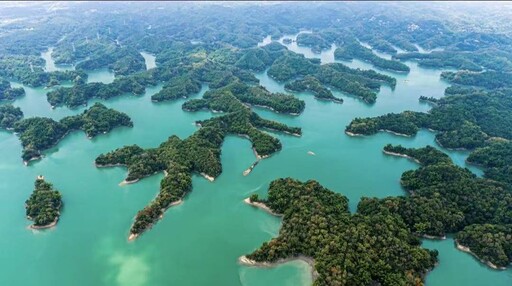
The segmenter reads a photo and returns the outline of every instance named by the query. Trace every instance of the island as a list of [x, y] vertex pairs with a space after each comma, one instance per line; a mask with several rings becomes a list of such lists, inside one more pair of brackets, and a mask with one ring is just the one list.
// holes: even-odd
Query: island
[[54, 227], [58, 222], [60, 215], [60, 210], [62, 207], [62, 196], [60, 192], [54, 189], [52, 184], [45, 181], [44, 176], [38, 176], [35, 182], [35, 188], [29, 199], [26, 202], [26, 215], [28, 219], [35, 222], [29, 227], [33, 229], [42, 229]]
[[100, 103], [96, 103], [79, 115], [65, 117], [58, 121], [44, 117], [35, 117], [22, 119], [23, 113], [19, 108], [15, 108], [10, 105], [0, 107], [0, 127], [13, 131], [18, 135], [23, 147], [22, 159], [26, 165], [31, 161], [39, 159], [43, 156], [42, 151], [51, 148], [70, 132], [76, 130], [81, 130], [85, 132], [88, 138], [92, 138], [100, 134], [107, 133], [116, 127], [123, 126], [132, 127], [133, 124], [130, 118], [124, 113], [106, 107]]
[[437, 100], [429, 113], [406, 111], [399, 114], [392, 113], [372, 118], [355, 118], [345, 129], [348, 134], [372, 135], [380, 131], [389, 131], [397, 134], [412, 136], [416, 134], [421, 127], [437, 131], [436, 138], [437, 142], [444, 147], [454, 149], [473, 149], [485, 146], [491, 142], [493, 137], [503, 138], [508, 140], [512, 139], [512, 115], [509, 111], [512, 105], [512, 90], [505, 89], [488, 91], [476, 90], [467, 90], [462, 94], [450, 95]]
[[12, 87], [10, 82], [4, 79], [0, 78], [0, 101], [6, 101], [4, 100], [11, 101], [22, 96], [25, 94], [25, 90], [21, 87], [15, 88]]
[[292, 82], [285, 83], [285, 89], [295, 92], [300, 92], [307, 91], [312, 92], [317, 99], [328, 100], [339, 103], [343, 103], [343, 99], [335, 97], [330, 90], [322, 85], [320, 81], [316, 78], [312, 76], [307, 76], [302, 79], [296, 80]]
[[283, 82], [307, 76], [313, 76], [320, 80], [322, 84], [334, 87], [339, 90], [358, 97], [368, 103], [376, 103], [377, 92], [380, 88], [381, 84], [386, 84], [393, 88], [396, 86], [396, 79], [392, 77], [378, 73], [372, 70], [368, 70], [352, 69], [340, 63], [320, 64], [319, 59], [308, 59], [303, 56], [294, 53], [288, 52], [277, 58], [272, 64], [267, 72], [269, 76], [278, 81]]
[[341, 194], [331, 191], [313, 180], [303, 182], [289, 178], [273, 180], [270, 184], [267, 199], [261, 199], [253, 195], [247, 202], [278, 215], [283, 215], [283, 223], [278, 236], [251, 253], [239, 258], [239, 263], [250, 266], [269, 266], [291, 260], [302, 259], [312, 266], [314, 285], [404, 285], [421, 284], [426, 273], [436, 265], [438, 254], [436, 250], [428, 250], [420, 247], [421, 241], [411, 233], [401, 219], [391, 214], [351, 214], [348, 209], [348, 199]]
[[368, 62], [378, 68], [399, 72], [409, 72], [410, 68], [402, 62], [394, 60], [388, 60], [380, 57], [374, 54], [371, 49], [365, 47], [361, 45], [361, 44], [354, 40], [344, 44], [343, 46], [337, 48], [334, 53], [335, 59], [344, 60], [351, 60], [355, 58]]
[[8, 130], [13, 130], [14, 126], [15, 123], [23, 118], [23, 113], [19, 107], [15, 107], [11, 104], [7, 104], [3, 105], [0, 105], [0, 128]]

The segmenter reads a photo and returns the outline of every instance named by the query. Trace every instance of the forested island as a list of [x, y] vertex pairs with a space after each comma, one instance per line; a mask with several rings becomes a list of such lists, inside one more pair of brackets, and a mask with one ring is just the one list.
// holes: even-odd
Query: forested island
[[512, 107], [511, 90], [505, 89], [491, 91], [473, 90], [467, 91], [463, 94], [447, 96], [435, 101], [435, 104], [429, 113], [406, 111], [399, 114], [392, 113], [372, 118], [355, 118], [346, 128], [346, 132], [350, 134], [371, 135], [383, 130], [409, 136], [415, 135], [420, 128], [427, 128], [437, 131], [436, 138], [439, 144], [447, 148], [455, 148], [472, 149], [484, 146], [490, 142], [493, 137], [512, 139], [512, 113], [509, 112]]
[[25, 90], [21, 87], [17, 88], [13, 88], [10, 83], [10, 82], [4, 79], [0, 78], [0, 101], [6, 100], [11, 101], [15, 99], [24, 95], [25, 94]]
[[259, 87], [250, 87], [235, 83], [225, 88], [206, 92], [202, 99], [194, 99], [183, 103], [183, 109], [189, 111], [196, 111], [202, 109], [207, 109], [225, 113], [220, 116], [205, 120], [196, 122], [200, 129], [187, 138], [181, 139], [174, 135], [164, 142], [157, 148], [144, 149], [136, 145], [123, 147], [108, 153], [98, 156], [95, 161], [96, 167], [127, 166], [128, 174], [123, 183], [134, 183], [143, 178], [159, 172], [165, 172], [165, 177], [161, 182], [160, 191], [156, 198], [147, 206], [136, 214], [135, 220], [130, 230], [129, 240], [134, 239], [147, 230], [162, 217], [166, 209], [171, 206], [180, 203], [186, 194], [192, 190], [191, 179], [192, 173], [197, 173], [212, 181], [223, 171], [220, 160], [221, 146], [226, 135], [231, 134], [242, 136], [250, 140], [256, 156], [258, 160], [268, 157], [282, 148], [280, 140], [257, 129], [262, 128], [301, 136], [301, 129], [261, 118], [242, 102], [235, 94], [246, 92], [253, 88], [260, 89]]
[[43, 176], [38, 176], [35, 182], [35, 188], [29, 199], [26, 202], [26, 215], [28, 219], [33, 221], [35, 223], [29, 227], [35, 229], [49, 228], [56, 225], [60, 216], [60, 210], [62, 207], [62, 196], [59, 191], [55, 190], [52, 184], [45, 181]]
[[267, 200], [262, 200], [255, 196], [251, 197], [252, 202], [262, 203], [274, 213], [283, 215], [283, 222], [278, 236], [269, 242], [265, 242], [260, 248], [240, 259], [243, 264], [254, 265], [265, 265], [282, 262], [292, 259], [304, 259], [309, 261], [314, 270], [314, 285], [421, 285], [426, 273], [435, 266], [438, 254], [436, 250], [428, 250], [420, 247], [421, 241], [411, 233], [402, 219], [389, 213], [366, 214], [358, 211], [355, 215], [348, 211], [348, 199], [344, 196], [327, 189], [314, 180], [302, 182], [289, 178], [271, 181]]
[[99, 134], [106, 133], [119, 126], [134, 126], [131, 120], [126, 114], [106, 107], [100, 103], [96, 103], [79, 115], [65, 117], [59, 121], [43, 117], [35, 117], [22, 119], [23, 115], [21, 110], [10, 105], [5, 105], [0, 107], [0, 127], [8, 130], [12, 130], [18, 135], [23, 147], [22, 158], [26, 165], [30, 161], [40, 159], [43, 151], [52, 147], [70, 132], [76, 130], [83, 130], [89, 139]]
[[312, 76], [307, 76], [302, 79], [293, 81], [294, 82], [289, 82], [285, 84], [285, 89], [296, 92], [300, 92], [307, 91], [312, 92], [317, 99], [330, 100], [335, 102], [342, 103], [344, 99], [335, 97], [330, 90], [322, 85], [320, 81], [316, 78]]
[[365, 47], [356, 41], [352, 41], [336, 49], [334, 55], [336, 59], [345, 60], [351, 60], [355, 58], [365, 61], [367, 61], [374, 65], [375, 67], [387, 70], [395, 71], [400, 72], [409, 72], [410, 68], [406, 65], [398, 61], [394, 60], [388, 60], [380, 57], [374, 54], [371, 49]]

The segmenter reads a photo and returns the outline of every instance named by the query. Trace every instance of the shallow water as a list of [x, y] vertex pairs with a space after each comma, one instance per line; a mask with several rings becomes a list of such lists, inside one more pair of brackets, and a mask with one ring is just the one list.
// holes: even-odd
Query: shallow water
[[[155, 147], [174, 133], [183, 139], [197, 130], [194, 121], [212, 117], [212, 113], [205, 111], [192, 113], [181, 111], [181, 101], [153, 104], [150, 99], [162, 86], [150, 87], [143, 96], [126, 95], [102, 102], [107, 106], [128, 113], [134, 122], [134, 128], [120, 128], [90, 140], [81, 132], [73, 132], [47, 153], [45, 158], [26, 167], [21, 162], [21, 146], [16, 136], [8, 132], [0, 132], [0, 222], [3, 234], [0, 238], [1, 260], [0, 285], [289, 285], [309, 285], [311, 280], [309, 268], [304, 262], [295, 261], [273, 268], [244, 267], [237, 263], [238, 257], [252, 251], [279, 233], [280, 219], [243, 203], [243, 199], [255, 193], [265, 196], [270, 182], [276, 178], [288, 176], [302, 180], [315, 179], [332, 190], [347, 195], [353, 211], [362, 196], [382, 197], [404, 195], [399, 183], [402, 172], [418, 167], [413, 161], [384, 155], [381, 148], [388, 143], [399, 144], [409, 147], [436, 146], [433, 133], [424, 130], [411, 138], [382, 133], [368, 137], [349, 137], [342, 131], [354, 117], [373, 116], [406, 110], [428, 111], [431, 106], [417, 102], [420, 95], [440, 97], [448, 84], [438, 79], [441, 71], [420, 68], [415, 63], [406, 63], [412, 68], [409, 74], [392, 74], [398, 78], [397, 88], [383, 87], [375, 104], [371, 106], [354, 97], [334, 92], [346, 101], [341, 104], [315, 100], [309, 93], [296, 93], [306, 101], [306, 109], [299, 117], [277, 114], [265, 109], [255, 109], [263, 117], [303, 128], [302, 138], [277, 134], [283, 144], [283, 150], [262, 161], [248, 177], [241, 174], [255, 159], [248, 140], [229, 135], [222, 148], [223, 173], [212, 183], [198, 176], [193, 177], [193, 191], [185, 198], [184, 203], [167, 210], [164, 218], [149, 231], [133, 242], [127, 242], [128, 232], [135, 214], [157, 195], [161, 173], [131, 185], [118, 186], [127, 174], [124, 168], [95, 168], [93, 163], [96, 156], [124, 145], [138, 144], [144, 147]], [[427, 278], [427, 285], [482, 285], [484, 281], [491, 285], [511, 285], [512, 271], [493, 271], [470, 256], [455, 249], [451, 240], [440, 241], [425, 241], [424, 246], [440, 250], [440, 264]], [[43, 175], [63, 193], [64, 207], [58, 226], [45, 232], [28, 230], [29, 221], [24, 217], [24, 202], [32, 192], [34, 179], [39, 174]], [[63, 107], [52, 109], [46, 101], [46, 90], [26, 88], [27, 95], [13, 103], [22, 108], [26, 116], [47, 116], [57, 119], [84, 111], [84, 107], [73, 110]], [[257, 76], [268, 90], [283, 92], [283, 86], [262, 73]], [[114, 76], [107, 70], [90, 74], [89, 81], [110, 82]], [[464, 166], [468, 152], [443, 150], [459, 165]], [[368, 63], [353, 61], [350, 66], [368, 67]], [[468, 166], [475, 173], [482, 174], [478, 168]], [[328, 54], [315, 55], [329, 59]], [[206, 91], [205, 86], [195, 98]], [[316, 156], [307, 155], [312, 150]]]

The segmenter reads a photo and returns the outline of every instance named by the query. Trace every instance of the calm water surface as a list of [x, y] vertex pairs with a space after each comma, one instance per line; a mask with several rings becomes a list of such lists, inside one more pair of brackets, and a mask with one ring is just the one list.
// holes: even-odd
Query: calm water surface
[[[408, 74], [391, 74], [399, 79], [396, 88], [383, 87], [373, 107], [356, 98], [335, 91], [346, 102], [339, 104], [315, 100], [310, 93], [295, 94], [306, 101], [306, 110], [299, 116], [280, 115], [264, 109], [255, 109], [263, 117], [303, 128], [303, 136], [299, 138], [277, 134], [283, 144], [283, 150], [260, 163], [248, 177], [241, 174], [255, 159], [248, 140], [229, 135], [222, 148], [223, 172], [213, 184], [198, 176], [193, 177], [193, 191], [185, 198], [184, 203], [168, 210], [163, 220], [134, 242], [127, 242], [129, 228], [136, 213], [156, 196], [162, 174], [155, 175], [132, 185], [118, 186], [127, 174], [124, 168], [98, 169], [92, 165], [96, 156], [127, 144], [138, 144], [144, 147], [155, 147], [173, 133], [184, 139], [197, 130], [194, 121], [212, 117], [210, 112], [185, 112], [180, 109], [183, 100], [157, 104], [151, 102], [149, 97], [162, 87], [148, 87], [144, 96], [129, 95], [102, 102], [106, 105], [129, 114], [134, 122], [134, 128], [120, 128], [90, 140], [81, 132], [73, 132], [47, 153], [44, 159], [25, 168], [21, 160], [21, 146], [16, 136], [8, 132], [0, 132], [0, 224], [2, 231], [0, 238], [1, 262], [0, 285], [289, 285], [309, 285], [311, 280], [309, 268], [304, 262], [290, 262], [274, 268], [256, 268], [237, 265], [237, 258], [252, 251], [278, 234], [281, 220], [243, 203], [243, 199], [255, 193], [265, 196], [270, 182], [276, 178], [290, 176], [301, 180], [316, 179], [325, 186], [348, 197], [353, 211], [362, 196], [381, 197], [403, 195], [399, 182], [402, 172], [419, 166], [403, 158], [385, 156], [381, 150], [386, 143], [401, 144], [408, 147], [436, 146], [433, 132], [423, 131], [410, 138], [381, 133], [370, 137], [350, 137], [344, 134], [344, 128], [354, 117], [373, 116], [406, 110], [428, 111], [431, 106], [417, 102], [420, 95], [441, 97], [447, 84], [439, 79], [440, 71], [419, 68], [415, 63], [408, 63], [412, 71]], [[424, 241], [424, 247], [440, 250], [440, 264], [427, 278], [427, 285], [512, 285], [512, 270], [492, 271], [470, 256], [455, 249], [451, 238], [443, 241]], [[58, 226], [46, 231], [28, 230], [29, 221], [24, 218], [24, 202], [32, 192], [34, 179], [39, 174], [43, 175], [62, 192], [65, 205]], [[82, 112], [84, 107], [72, 110], [63, 107], [52, 110], [46, 100], [46, 89], [26, 87], [27, 95], [13, 103], [24, 111], [26, 117], [47, 116], [56, 119]], [[478, 175], [482, 171], [463, 163], [469, 153], [443, 150], [459, 165], [468, 167]], [[306, 49], [293, 47], [293, 42], [289, 48], [311, 57], [320, 57], [324, 63], [333, 60], [332, 49], [317, 55]], [[89, 81], [111, 82], [114, 77], [107, 69], [90, 73]], [[283, 86], [262, 73], [257, 75], [263, 85], [272, 91], [284, 91]], [[349, 66], [367, 68], [369, 64], [354, 60]], [[208, 88], [204, 87], [194, 98], [200, 97]], [[307, 155], [308, 150], [315, 152], [316, 156]]]

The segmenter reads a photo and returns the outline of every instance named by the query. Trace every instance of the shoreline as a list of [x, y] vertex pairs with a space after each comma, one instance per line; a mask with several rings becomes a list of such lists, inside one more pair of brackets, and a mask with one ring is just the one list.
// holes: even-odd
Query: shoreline
[[200, 175], [202, 176], [209, 181], [212, 182], [216, 179], [215, 178], [206, 174], [206, 173], [201, 172]]
[[419, 235], [423, 238], [433, 240], [443, 240], [447, 239], [446, 235], [442, 236], [436, 236], [425, 234], [421, 234], [423, 235]]
[[380, 129], [377, 131], [382, 132], [386, 132], [390, 133], [394, 135], [406, 137], [412, 137], [412, 135], [408, 135], [406, 134], [400, 133], [385, 129]]
[[318, 275], [314, 267], [315, 261], [311, 258], [306, 256], [300, 255], [299, 256], [282, 259], [280, 259], [275, 262], [258, 262], [254, 260], [249, 259], [245, 255], [238, 258], [238, 263], [245, 266], [260, 267], [265, 267], [269, 268], [276, 267], [282, 264], [294, 261], [300, 260], [307, 263], [309, 265], [311, 273], [312, 281], [315, 281]]
[[270, 214], [278, 217], [282, 217], [283, 216], [282, 214], [278, 214], [274, 212], [267, 206], [264, 203], [260, 202], [251, 202], [249, 197], [243, 200], [245, 203], [254, 207], [261, 209]]
[[30, 158], [28, 161], [24, 160], [23, 161], [24, 165], [27, 166], [31, 163], [29, 162], [41, 160], [44, 156], [42, 153], [40, 156]]
[[391, 156], [394, 156], [406, 158], [415, 162], [419, 164], [421, 164], [422, 163], [418, 160], [410, 156], [404, 154], [396, 153], [384, 150], [383, 149], [383, 153]]
[[118, 167], [123, 167], [121, 166], [127, 167], [125, 166], [127, 165], [118, 163], [116, 164], [98, 164], [95, 162], [94, 164], [96, 168], [101, 168]]
[[[58, 219], [59, 221], [60, 211], [58, 216], [54, 219], [54, 221], [49, 224], [40, 226], [33, 224], [28, 227], [30, 229], [36, 230], [43, 229], [48, 229], [53, 227], [57, 225]], [[26, 217], [30, 220], [32, 220], [34, 219], [28, 216]]]
[[260, 160], [255, 161], [248, 169], [247, 169], [243, 172], [243, 176], [246, 176], [250, 174], [257, 164], [258, 164]]
[[[252, 147], [253, 153], [254, 151], [255, 157], [259, 160], [261, 160], [270, 157], [270, 155], [259, 155], [254, 147]], [[254, 143], [253, 142], [249, 136], [245, 134], [235, 134], [238, 136], [244, 138], [248, 140], [252, 143]], [[273, 151], [275, 152], [279, 151], [277, 150]]]
[[482, 263], [486, 264], [488, 266], [493, 269], [498, 270], [505, 270], [508, 268], [504, 267], [499, 267], [492, 263], [492, 262], [481, 259], [481, 258], [470, 250], [470, 248], [461, 244], [456, 240], [454, 240], [457, 249], [463, 252], [469, 253]]
[[349, 131], [345, 131], [345, 134], [349, 135], [347, 136], [356, 137], [361, 137], [365, 135], [361, 134], [355, 133]]
[[153, 225], [164, 217], [165, 211], [171, 207], [182, 204], [183, 203], [183, 199], [181, 197], [180, 199], [176, 201], [169, 204], [166, 208], [162, 209], [163, 210], [161, 215], [158, 218], [158, 219], [151, 223], [143, 232], [139, 233], [131, 233], [131, 231], [129, 237], [128, 235], [128, 240], [129, 242], [134, 240], [140, 236], [141, 234], [147, 230], [148, 230], [153, 227]]

